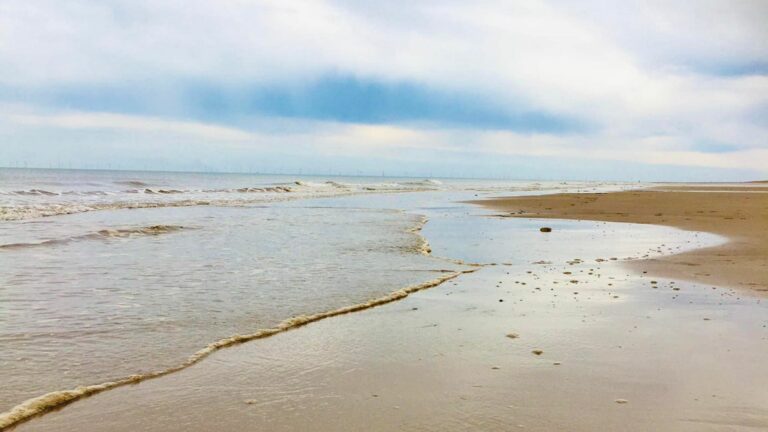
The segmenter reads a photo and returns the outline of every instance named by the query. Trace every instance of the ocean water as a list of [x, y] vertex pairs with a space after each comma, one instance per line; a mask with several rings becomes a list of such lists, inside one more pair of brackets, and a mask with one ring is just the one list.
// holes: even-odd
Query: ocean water
[[0, 174], [0, 383], [0, 413], [30, 398], [56, 391], [119, 380], [132, 375], [151, 374], [180, 366], [201, 350], [237, 335], [245, 335], [293, 322], [288, 319], [361, 304], [404, 288], [431, 282], [471, 267], [451, 257], [432, 253], [421, 228], [430, 229], [427, 216], [460, 201], [483, 196], [619, 189], [638, 186], [625, 184], [329, 177], [294, 177], [257, 175], [1, 169]]

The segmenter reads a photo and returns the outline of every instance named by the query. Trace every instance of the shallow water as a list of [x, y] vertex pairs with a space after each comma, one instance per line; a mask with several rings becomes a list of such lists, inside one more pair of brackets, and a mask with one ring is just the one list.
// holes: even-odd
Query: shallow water
[[[42, 247], [19, 247], [0, 252], [2, 295], [0, 370], [2, 408], [45, 392], [173, 366], [207, 344], [224, 337], [272, 326], [286, 318], [357, 303], [436, 276], [436, 271], [456, 267], [420, 254], [421, 238], [408, 231], [418, 225], [419, 218], [390, 210], [294, 208], [184, 208], [169, 212], [158, 209], [132, 211], [131, 226], [171, 225], [185, 228], [158, 234], [131, 234], [124, 236], [77, 237], [91, 229], [116, 227], [113, 214], [85, 214], [59, 219], [47, 233], [60, 229], [60, 237], [79, 240]], [[66, 230], [79, 227], [74, 236]]]

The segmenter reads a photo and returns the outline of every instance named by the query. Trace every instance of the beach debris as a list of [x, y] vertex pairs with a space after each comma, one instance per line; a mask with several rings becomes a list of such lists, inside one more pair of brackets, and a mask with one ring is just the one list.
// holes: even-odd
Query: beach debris
[[497, 366], [494, 366], [490, 369], [494, 370], [498, 370], [501, 368]]
[[628, 402], [628, 400], [624, 399], [617, 399], [616, 398], [615, 403], [620, 404], [627, 404]]
[[250, 405], [252, 405], [258, 403], [258, 401], [254, 399], [248, 399], [243, 401], [245, 402], [243, 403]]
[[552, 363], [554, 364], [553, 365], [557, 366], [561, 365], [561, 362], [557, 361]]
[[550, 227], [541, 227], [540, 230], [540, 232], [547, 233], [552, 232], [552, 228]]
[[544, 351], [539, 349], [536, 349], [531, 351], [532, 353], [538, 356], [542, 355]]
[[506, 334], [506, 337], [511, 339], [515, 339], [519, 338], [519, 334], [513, 332]]

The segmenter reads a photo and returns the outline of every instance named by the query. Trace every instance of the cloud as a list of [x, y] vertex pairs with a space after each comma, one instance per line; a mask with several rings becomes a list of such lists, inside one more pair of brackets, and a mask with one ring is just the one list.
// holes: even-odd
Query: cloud
[[624, 0], [619, 7], [608, 7], [601, 0], [587, 0], [576, 3], [563, 0], [558, 0], [557, 5], [600, 27], [606, 35], [627, 51], [631, 52], [638, 61], [647, 67], [674, 72], [684, 70], [695, 73], [718, 75], [765, 75], [768, 71], [768, 28], [764, 25], [768, 12], [768, 3], [761, 0], [699, 0], [695, 4], [660, 0]]
[[254, 135], [241, 130], [216, 125], [131, 116], [108, 113], [66, 113], [51, 115], [17, 114], [9, 114], [8, 119], [11, 123], [26, 126], [69, 129], [78, 131], [97, 130], [124, 131], [132, 133], [168, 133], [215, 141], [235, 142], [253, 140]]
[[[619, 161], [683, 167], [690, 166], [749, 170], [755, 173], [765, 168], [763, 162], [768, 155], [768, 149], [760, 148], [742, 151], [710, 143], [691, 148], [669, 136], [638, 137], [617, 146], [613, 138], [523, 132], [464, 129], [458, 132], [441, 128], [429, 129], [398, 126], [315, 121], [307, 125], [305, 120], [284, 119], [290, 132], [275, 133], [226, 127], [213, 124], [104, 113], [63, 112], [41, 113], [22, 107], [4, 109], [0, 126], [0, 139], [4, 136], [27, 141], [45, 154], [78, 158], [85, 154], [95, 153], [121, 160], [130, 159], [134, 153], [162, 155], [168, 163], [186, 164], [204, 155], [218, 159], [223, 155], [248, 155], [251, 161], [265, 156], [276, 160], [301, 156], [350, 159], [357, 163], [361, 160], [405, 160], [409, 159], [460, 160], [467, 157], [505, 160], [548, 157], [571, 160], [573, 164], [582, 164], [588, 161]], [[312, 166], [303, 160], [299, 169], [311, 170]], [[562, 173], [573, 171], [563, 166]], [[105, 139], [109, 140], [109, 145], [100, 144]]]
[[[69, 2], [6, 0], [0, 4], [0, 101], [35, 105], [37, 110], [62, 116], [94, 114], [102, 124], [128, 124], [131, 128], [110, 128], [177, 135], [185, 127], [209, 127], [192, 135], [201, 140], [209, 132], [212, 146], [232, 141], [215, 138], [242, 133], [268, 147], [302, 139], [306, 150], [325, 155], [355, 139], [355, 148], [377, 148], [382, 154], [411, 146], [414, 155], [433, 146], [449, 152], [644, 162], [767, 170], [768, 126], [768, 26], [768, 8], [763, 1], [700, 1], [694, 5], [659, 1], [629, 1], [616, 5], [599, 1], [573, 2], [561, 0], [513, 2], [499, 0], [403, 2], [229, 0], [214, 3], [202, 0]], [[93, 124], [69, 120], [70, 129], [94, 130]], [[382, 139], [394, 129], [404, 134], [400, 139]]]

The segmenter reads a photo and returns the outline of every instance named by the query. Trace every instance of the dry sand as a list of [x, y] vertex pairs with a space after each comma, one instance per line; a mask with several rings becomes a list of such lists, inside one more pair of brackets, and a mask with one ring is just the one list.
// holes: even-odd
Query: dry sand
[[730, 240], [721, 245], [663, 257], [633, 261], [628, 265], [652, 275], [689, 280], [704, 284], [744, 288], [766, 295], [768, 291], [768, 188], [753, 183], [741, 185], [678, 185], [660, 186], [653, 189], [610, 193], [561, 194], [504, 198], [474, 202], [490, 208], [507, 212], [504, 216], [530, 218], [547, 218], [665, 225], [691, 231], [703, 231], [725, 236]]

